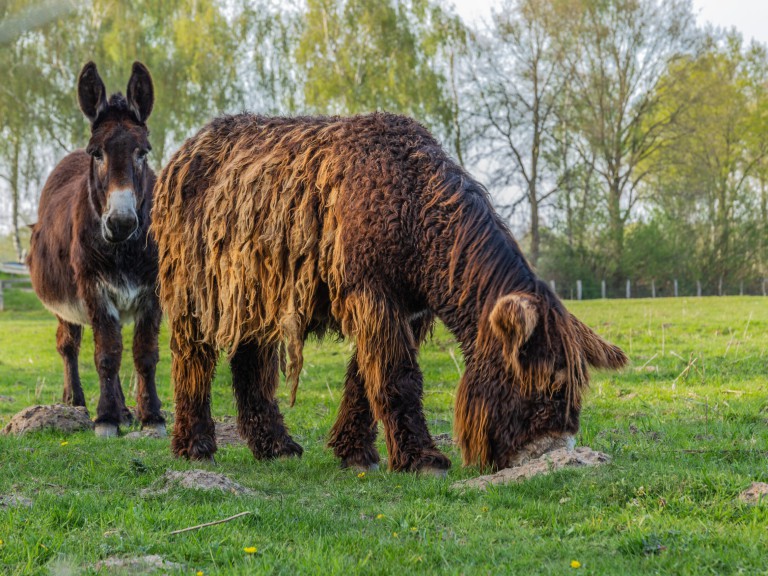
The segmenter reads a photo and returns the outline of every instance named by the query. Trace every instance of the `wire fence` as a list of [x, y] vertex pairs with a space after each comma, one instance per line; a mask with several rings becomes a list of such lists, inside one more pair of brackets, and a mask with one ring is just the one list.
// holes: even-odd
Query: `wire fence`
[[561, 298], [573, 300], [608, 299], [721, 296], [740, 295], [768, 296], [768, 278], [753, 278], [743, 280], [723, 279], [716, 282], [707, 282], [691, 279], [638, 280], [628, 279], [622, 282], [609, 282], [605, 280], [588, 279], [565, 282], [549, 281], [551, 287]]

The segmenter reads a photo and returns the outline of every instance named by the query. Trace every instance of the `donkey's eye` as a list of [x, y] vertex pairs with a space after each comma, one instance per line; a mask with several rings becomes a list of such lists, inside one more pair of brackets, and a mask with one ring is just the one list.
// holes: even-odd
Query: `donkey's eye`
[[141, 150], [136, 153], [136, 158], [139, 163], [141, 163], [145, 161], [147, 156], [148, 151], [146, 150]]
[[103, 153], [100, 149], [96, 149], [92, 151], [92, 157], [98, 161], [102, 161], [103, 159]]

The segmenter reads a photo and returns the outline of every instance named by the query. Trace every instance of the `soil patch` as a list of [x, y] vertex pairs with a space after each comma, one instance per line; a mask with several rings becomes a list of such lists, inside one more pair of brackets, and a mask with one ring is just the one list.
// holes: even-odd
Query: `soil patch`
[[454, 445], [454, 442], [450, 433], [443, 433], [439, 434], [433, 435], [433, 439], [437, 447], [449, 447]]
[[129, 433], [125, 434], [124, 438], [127, 439], [151, 438], [154, 439], [163, 439], [167, 438], [167, 433], [161, 432], [154, 428], [146, 428], [146, 429], [134, 431]]
[[215, 429], [217, 446], [240, 445], [246, 444], [240, 436], [237, 428], [237, 424], [233, 422], [215, 422]]
[[0, 509], [14, 508], [19, 507], [32, 507], [33, 503], [30, 499], [14, 494], [9, 494], [7, 495], [0, 495]]
[[225, 476], [211, 471], [196, 469], [198, 470], [176, 471], [169, 470], [149, 488], [142, 490], [142, 496], [152, 496], [164, 494], [175, 488], [209, 491], [220, 491], [238, 495], [249, 495], [254, 493], [249, 489], [244, 487]]
[[572, 450], [565, 448], [557, 449], [530, 460], [518, 466], [502, 470], [496, 473], [453, 483], [452, 488], [475, 488], [483, 490], [490, 485], [501, 485], [524, 480], [539, 475], [548, 474], [561, 469], [578, 467], [602, 465], [610, 461], [610, 457], [603, 453], [595, 451], [588, 447], [578, 447]]
[[753, 505], [762, 503], [763, 504], [768, 504], [768, 483], [757, 482], [753, 482], [749, 488], [740, 493], [739, 498], [742, 502]]
[[95, 564], [96, 571], [111, 574], [143, 574], [152, 573], [169, 574], [184, 568], [182, 564], [177, 563], [166, 560], [157, 554], [137, 557], [109, 557]]
[[10, 421], [3, 430], [3, 434], [12, 434], [17, 435], [32, 431], [36, 431], [50, 428], [67, 433], [83, 430], [90, 430], [94, 429], [94, 423], [90, 420], [87, 410], [83, 407], [76, 407], [60, 404], [53, 405], [37, 405], [26, 408], [12, 417]]

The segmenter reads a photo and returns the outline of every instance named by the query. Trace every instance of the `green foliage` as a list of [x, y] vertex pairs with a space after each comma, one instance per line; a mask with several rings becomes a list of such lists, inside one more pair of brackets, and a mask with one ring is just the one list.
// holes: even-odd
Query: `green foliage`
[[308, 108], [324, 113], [351, 114], [376, 110], [384, 110], [412, 115], [437, 131], [448, 132], [451, 124], [451, 107], [446, 95], [446, 78], [435, 64], [443, 44], [450, 39], [445, 36], [447, 16], [434, 3], [424, 0], [308, 0], [303, 31], [297, 47], [297, 61], [305, 73], [304, 97]]
[[[586, 397], [579, 442], [612, 455], [612, 464], [602, 468], [565, 471], [482, 492], [455, 492], [449, 483], [479, 474], [479, 470], [461, 468], [457, 448], [446, 448], [454, 463], [447, 480], [382, 471], [359, 478], [355, 471], [341, 470], [324, 443], [338, 408], [345, 363], [351, 352], [348, 343], [309, 342], [297, 406], [287, 409], [288, 391], [282, 386], [278, 394], [289, 428], [306, 449], [303, 459], [256, 462], [243, 445], [220, 448], [215, 466], [173, 459], [168, 440], [97, 439], [91, 434], [35, 433], [20, 437], [0, 436], [0, 496], [12, 494], [33, 500], [32, 507], [0, 506], [0, 562], [4, 574], [95, 574], [95, 563], [106, 558], [156, 554], [184, 566], [172, 574], [335, 573], [403, 573], [630, 574], [731, 574], [764, 572], [768, 505], [742, 505], [737, 495], [754, 481], [767, 482], [768, 410], [763, 353], [768, 343], [768, 309], [763, 298], [673, 299], [568, 303], [574, 313], [629, 353], [633, 365], [622, 373], [597, 374]], [[55, 320], [22, 292], [10, 291], [11, 310], [0, 314], [0, 425], [25, 406], [56, 401], [61, 394], [62, 366], [55, 349]], [[419, 356], [425, 375], [425, 409], [432, 433], [450, 432], [453, 399], [461, 363], [456, 341], [440, 326]], [[142, 494], [169, 470], [185, 470], [205, 468], [225, 475], [254, 491], [249, 497], [176, 488], [164, 495]], [[213, 409], [217, 421], [234, 416], [229, 370], [223, 361], [214, 384]], [[94, 411], [97, 391], [90, 330], [85, 331], [80, 367], [90, 408]], [[158, 387], [166, 409], [172, 410], [168, 333], [162, 329]], [[172, 536], [168, 532], [245, 512], [253, 514], [228, 523]], [[122, 381], [131, 382], [130, 347], [126, 347]], [[569, 566], [574, 559], [582, 565], [577, 571]]]

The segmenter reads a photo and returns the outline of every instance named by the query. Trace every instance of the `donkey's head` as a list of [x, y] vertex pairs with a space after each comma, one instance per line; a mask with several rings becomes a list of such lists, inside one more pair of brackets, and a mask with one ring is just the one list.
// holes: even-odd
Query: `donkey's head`
[[468, 363], [457, 404], [457, 432], [464, 451], [465, 461], [500, 467], [512, 465], [527, 457], [534, 457], [550, 448], [570, 444], [574, 434], [578, 431], [582, 392], [589, 382], [588, 367], [618, 369], [628, 361], [621, 349], [608, 343], [566, 310], [550, 289], [539, 280], [535, 293], [515, 292], [502, 295], [492, 304], [476, 350]]
[[139, 62], [134, 62], [125, 97], [119, 93], [113, 94], [108, 100], [105, 86], [93, 61], [83, 67], [78, 79], [78, 97], [80, 108], [91, 124], [91, 137], [86, 150], [91, 157], [89, 191], [91, 204], [101, 222], [101, 229], [104, 239], [112, 243], [122, 242], [134, 236], [141, 223], [141, 207], [149, 193], [149, 169], [146, 162], [146, 156], [150, 149], [146, 122], [153, 108], [154, 94], [151, 76], [146, 67]]

